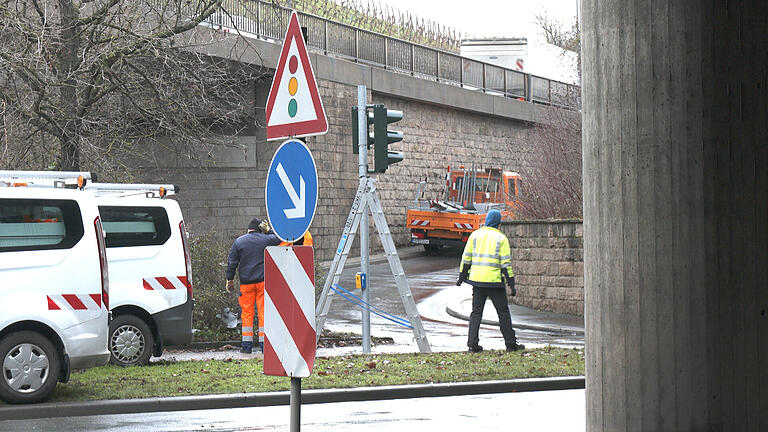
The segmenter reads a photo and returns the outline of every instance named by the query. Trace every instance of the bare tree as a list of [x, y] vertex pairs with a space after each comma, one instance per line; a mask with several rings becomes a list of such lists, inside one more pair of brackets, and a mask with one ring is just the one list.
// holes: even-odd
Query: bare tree
[[570, 25], [563, 23], [556, 19], [551, 17], [544, 11], [535, 15], [536, 23], [541, 29], [547, 43], [554, 45], [566, 51], [570, 51], [579, 54], [580, 52], [580, 44], [579, 23], [577, 19]]
[[77, 170], [83, 169], [118, 170], [130, 159], [152, 160], [158, 151], [176, 153], [186, 158], [198, 160], [219, 143], [216, 132], [237, 133], [253, 124], [253, 110], [248, 87], [258, 75], [258, 70], [233, 65], [230, 61], [199, 54], [200, 48], [215, 41], [216, 31], [199, 25], [219, 9], [222, 0], [56, 0], [0, 0], [0, 168], [19, 168]]

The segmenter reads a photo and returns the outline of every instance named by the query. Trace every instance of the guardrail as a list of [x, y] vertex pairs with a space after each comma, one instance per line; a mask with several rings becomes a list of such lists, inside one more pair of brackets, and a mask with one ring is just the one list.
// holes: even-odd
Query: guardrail
[[[307, 30], [307, 46], [311, 49], [330, 55], [338, 56], [359, 62], [423, 78], [529, 102], [549, 104], [575, 109], [579, 109], [580, 91], [578, 86], [556, 81], [468, 58], [450, 52], [429, 47], [361, 29], [298, 11], [300, 22]], [[246, 8], [240, 0], [223, 0], [222, 10], [210, 16], [206, 23], [215, 27], [234, 28], [247, 35], [269, 40], [282, 41], [290, 17], [291, 9], [260, 0], [248, 2]]]

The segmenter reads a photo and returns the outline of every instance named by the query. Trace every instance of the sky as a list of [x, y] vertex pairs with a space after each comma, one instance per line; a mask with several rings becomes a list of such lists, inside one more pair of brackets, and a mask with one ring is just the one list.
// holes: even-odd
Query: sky
[[544, 13], [564, 23], [574, 23], [577, 12], [577, 0], [478, 0], [474, 1], [440, 0], [373, 0], [383, 5], [385, 4], [402, 11], [407, 11], [422, 18], [432, 20], [460, 31], [464, 37], [474, 38], [495, 37], [526, 37], [531, 41], [542, 40], [541, 32], [535, 23], [535, 14]]

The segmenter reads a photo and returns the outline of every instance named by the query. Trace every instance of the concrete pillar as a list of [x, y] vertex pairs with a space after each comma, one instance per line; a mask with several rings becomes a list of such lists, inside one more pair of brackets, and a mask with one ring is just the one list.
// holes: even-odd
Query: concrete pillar
[[768, 61], [768, 14], [765, 0], [582, 0], [583, 122], [587, 429], [613, 431], [701, 430], [768, 431]]

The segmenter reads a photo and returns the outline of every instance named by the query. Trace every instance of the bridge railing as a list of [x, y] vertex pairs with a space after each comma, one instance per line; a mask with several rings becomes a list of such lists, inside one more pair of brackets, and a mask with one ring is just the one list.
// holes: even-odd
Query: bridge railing
[[[556, 105], [578, 110], [580, 103], [580, 90], [578, 86], [544, 78], [461, 56], [454, 53], [425, 46], [344, 24], [298, 11], [301, 25], [307, 28], [307, 44], [309, 48], [323, 53], [423, 78], [529, 102]], [[213, 27], [235, 28], [246, 35], [277, 42], [282, 41], [290, 15], [291, 10], [262, 0], [252, 0], [244, 8], [242, 0], [223, 0], [222, 11], [213, 14], [206, 22]]]

